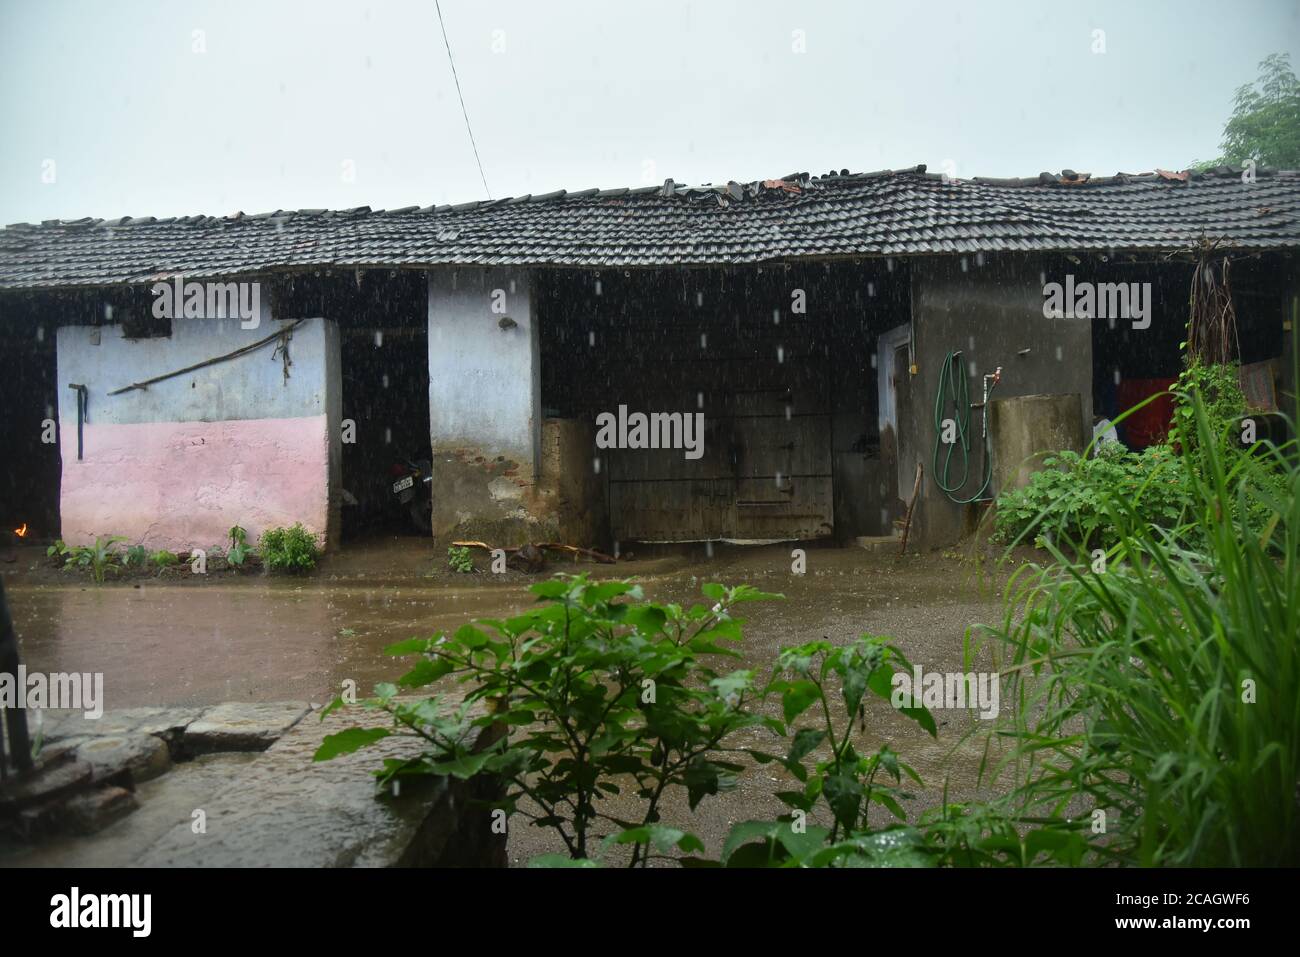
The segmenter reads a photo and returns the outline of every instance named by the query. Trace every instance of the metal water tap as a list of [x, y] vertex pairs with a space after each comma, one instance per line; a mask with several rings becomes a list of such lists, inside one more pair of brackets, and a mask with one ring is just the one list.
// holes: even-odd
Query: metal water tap
[[[1002, 372], [1002, 367], [998, 366], [993, 374], [985, 374], [983, 377], [983, 400], [980, 407], [984, 410], [982, 417], [982, 437], [987, 437], [988, 423], [988, 415], [987, 406], [992, 389], [999, 384]], [[989, 384], [992, 379], [992, 385]]]

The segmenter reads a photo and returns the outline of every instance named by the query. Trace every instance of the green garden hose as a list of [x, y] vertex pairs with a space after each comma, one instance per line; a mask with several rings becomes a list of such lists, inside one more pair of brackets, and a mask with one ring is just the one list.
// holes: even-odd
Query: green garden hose
[[[984, 480], [974, 495], [964, 498], [957, 496], [968, 482], [971, 453], [970, 423], [971, 413], [968, 378], [963, 366], [960, 352], [949, 352], [943, 362], [934, 407], [935, 442], [933, 460], [933, 476], [936, 483], [949, 499], [958, 504], [968, 504], [982, 499], [991, 482], [992, 474], [991, 453], [985, 428], [984, 459]], [[949, 402], [955, 407], [952, 417], [956, 427], [957, 441], [946, 444], [942, 440], [944, 413]], [[961, 481], [952, 482], [950, 474], [954, 452], [960, 446], [961, 452]], [[940, 447], [944, 444], [949, 448], [940, 467]], [[997, 385], [996, 376], [989, 391]]]

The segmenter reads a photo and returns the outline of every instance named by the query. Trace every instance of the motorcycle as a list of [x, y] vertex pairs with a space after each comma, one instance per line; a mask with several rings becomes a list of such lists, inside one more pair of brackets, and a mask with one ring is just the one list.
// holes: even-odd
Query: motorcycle
[[427, 460], [407, 460], [393, 464], [390, 469], [392, 479], [391, 492], [397, 505], [406, 511], [407, 516], [417, 531], [427, 535], [432, 533], [432, 514], [433, 508], [431, 486], [432, 481], [431, 462]]

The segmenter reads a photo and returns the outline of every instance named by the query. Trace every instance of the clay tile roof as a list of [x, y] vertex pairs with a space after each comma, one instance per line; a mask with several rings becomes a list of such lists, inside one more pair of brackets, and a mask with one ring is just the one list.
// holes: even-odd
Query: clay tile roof
[[951, 180], [918, 168], [813, 177], [803, 172], [755, 182], [689, 187], [667, 180], [660, 186], [552, 193], [424, 208], [277, 211], [252, 215], [95, 219], [18, 224], [0, 230], [0, 288], [29, 289], [147, 283], [160, 274], [199, 278], [325, 267], [480, 265], [627, 267], [761, 263], [827, 256], [894, 256], [1005, 251], [1166, 251], [1190, 246], [1205, 235], [1242, 249], [1300, 249], [1300, 172], [1257, 170], [1254, 183], [1243, 183], [1240, 170], [1223, 167], [1209, 172], [1094, 175], [1067, 170], [1027, 178]]

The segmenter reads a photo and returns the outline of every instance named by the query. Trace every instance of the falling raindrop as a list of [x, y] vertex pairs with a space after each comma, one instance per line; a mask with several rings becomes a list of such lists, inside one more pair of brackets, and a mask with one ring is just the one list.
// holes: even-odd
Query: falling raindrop
[[615, 540], [613, 548], [613, 556], [616, 560], [620, 555], [620, 543]]
[[602, 294], [602, 283], [600, 279], [596, 279], [594, 287], [595, 295], [600, 297]]
[[374, 333], [374, 343], [376, 347], [382, 347], [383, 343], [383, 330], [376, 329]]
[[389, 378], [387, 374], [383, 374], [381, 378], [382, 383], [382, 387], [386, 389], [389, 387]]
[[37, 327], [36, 333], [36, 337], [38, 342], [43, 342], [45, 337], [44, 329], [43, 325]]
[[104, 304], [104, 317], [106, 322], [111, 322], [113, 317], [113, 306], [110, 304]]
[[792, 406], [787, 404], [785, 407], [785, 417], [787, 421], [791, 420], [792, 416]]
[[1061, 361], [1063, 357], [1063, 352], [1062, 347], [1058, 345], [1055, 349], [1055, 357], [1057, 361]]
[[973, 377], [976, 375], [976, 363], [973, 359], [969, 363], [969, 375]]
[[775, 476], [775, 483], [778, 488], [780, 488], [782, 484], [782, 473], [778, 471]]
[[516, 280], [512, 279], [509, 284], [509, 291], [511, 295], [514, 295], [516, 291]]
[[391, 444], [392, 440], [392, 432], [390, 427], [385, 427], [385, 444]]
[[697, 291], [697, 295], [696, 297], [697, 303], [697, 307], [703, 307], [703, 295], [702, 291]]
[[701, 333], [701, 348], [707, 348], [707, 333]]
[[975, 338], [973, 335], [968, 338], [968, 348], [973, 351], [975, 347]]
[[708, 558], [713, 558], [713, 544], [711, 540], [706, 540], [706, 554]]
[[877, 355], [873, 352], [870, 357], [870, 365], [872, 369], [877, 369]]
[[1046, 286], [1047, 284], [1046, 274], [1045, 271], [1040, 271], [1040, 286]]
[[892, 273], [894, 267], [892, 258], [887, 258], [886, 261], [887, 271]]
[[977, 252], [975, 258], [975, 263], [977, 267], [982, 267], [984, 264], [984, 257], [982, 252]]
[[704, 404], [704, 392], [697, 392], [697, 407], [703, 410]]
[[595, 346], [595, 332], [590, 330], [589, 335], [589, 345], [593, 347]]
[[783, 363], [784, 357], [784, 351], [783, 346], [777, 346], [777, 355], [778, 363]]
[[593, 470], [594, 474], [599, 474], [601, 470], [601, 459], [597, 457], [593, 459]]
[[1119, 369], [1115, 368], [1113, 373], [1114, 381], [1116, 385], [1120, 384], [1121, 380], [1121, 374]]
[[867, 292], [869, 297], [874, 297], [875, 291], [874, 282], [868, 282], [867, 287]]
[[780, 309], [773, 309], [773, 315], [774, 325], [779, 325], [780, 321]]
[[965, 256], [960, 257], [960, 263], [961, 271], [964, 273], [968, 272], [968, 262]]

